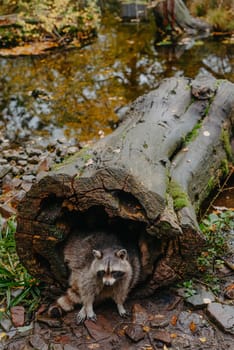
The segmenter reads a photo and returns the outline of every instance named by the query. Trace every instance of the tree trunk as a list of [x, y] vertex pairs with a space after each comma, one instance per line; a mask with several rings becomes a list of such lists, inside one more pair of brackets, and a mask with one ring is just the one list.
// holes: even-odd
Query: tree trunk
[[212, 28], [206, 23], [196, 18], [192, 17], [188, 9], [182, 0], [163, 0], [157, 1], [157, 0], [152, 3], [151, 7], [154, 9], [154, 12], [157, 25], [163, 32], [170, 31], [170, 32], [175, 31], [179, 29], [183, 31], [187, 31], [191, 33], [194, 33], [202, 31], [207, 31]]
[[196, 271], [196, 259], [204, 244], [204, 239], [199, 230], [195, 212], [223, 174], [227, 160], [231, 157], [229, 143], [233, 115], [234, 93], [234, 85], [226, 81], [218, 81], [212, 78], [198, 78], [192, 81], [185, 78], [173, 78], [164, 80], [157, 89], [139, 98], [130, 105], [125, 120], [112, 134], [102, 139], [92, 146], [85, 148], [76, 155], [70, 158], [33, 186], [19, 205], [17, 232], [16, 237], [18, 253], [22, 261], [31, 274], [48, 283], [59, 282], [61, 286], [66, 286], [67, 274], [62, 255], [63, 245], [71, 231], [98, 228], [104, 229], [109, 228], [116, 232], [123, 231], [139, 245], [141, 251], [142, 275], [145, 281], [143, 288], [138, 290], [141, 296], [151, 293], [159, 287], [180, 279]]

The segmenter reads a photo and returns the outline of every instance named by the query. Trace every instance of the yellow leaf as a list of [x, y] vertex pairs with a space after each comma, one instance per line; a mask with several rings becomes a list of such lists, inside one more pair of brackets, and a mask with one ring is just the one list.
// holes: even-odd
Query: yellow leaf
[[143, 331], [148, 333], [150, 331], [150, 327], [148, 326], [144, 326], [143, 329]]
[[207, 341], [206, 337], [202, 337], [198, 339], [203, 343], [205, 343]]

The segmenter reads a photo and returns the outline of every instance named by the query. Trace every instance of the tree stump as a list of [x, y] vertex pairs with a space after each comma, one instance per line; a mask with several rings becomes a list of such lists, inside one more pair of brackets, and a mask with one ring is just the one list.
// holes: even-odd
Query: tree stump
[[38, 182], [34, 184], [19, 205], [16, 238], [19, 257], [30, 273], [46, 283], [66, 286], [68, 274], [63, 259], [63, 246], [69, 234], [74, 230], [109, 229], [117, 233], [122, 232], [133, 242], [140, 246], [143, 284], [138, 293], [142, 296], [152, 293], [157, 289], [196, 272], [196, 260], [205, 242], [197, 224], [196, 211], [227, 169], [227, 164], [231, 157], [231, 150], [229, 141], [233, 119], [234, 93], [234, 84], [205, 76], [192, 80], [185, 78], [172, 78], [163, 80], [155, 90], [139, 98], [129, 106], [126, 117], [120, 126], [111, 134], [66, 160]]

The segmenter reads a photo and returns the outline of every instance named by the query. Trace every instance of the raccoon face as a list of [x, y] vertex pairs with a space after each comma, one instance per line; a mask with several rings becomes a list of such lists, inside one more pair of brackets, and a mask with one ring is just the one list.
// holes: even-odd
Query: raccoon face
[[115, 282], [123, 278], [127, 272], [128, 268], [127, 253], [128, 252], [124, 249], [114, 251], [109, 250], [103, 251], [93, 250], [93, 254], [95, 258], [95, 263], [96, 275], [98, 279], [101, 279], [104, 286], [111, 286], [115, 284]]

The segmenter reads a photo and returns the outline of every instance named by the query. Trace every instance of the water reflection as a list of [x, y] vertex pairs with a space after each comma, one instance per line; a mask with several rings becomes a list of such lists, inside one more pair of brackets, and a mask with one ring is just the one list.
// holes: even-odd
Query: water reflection
[[69, 138], [75, 137], [79, 140], [86, 140], [98, 137], [98, 131], [103, 130], [106, 134], [112, 130], [118, 119], [115, 110], [144, 93], [156, 87], [161, 79], [165, 77], [185, 75], [191, 77], [195, 77], [202, 68], [219, 78], [226, 78], [234, 82], [234, 77], [232, 69], [233, 59], [232, 46], [210, 39], [185, 41], [176, 46], [155, 46], [154, 39], [154, 27], [153, 23], [135, 24], [121, 24], [116, 20], [110, 19], [104, 21], [98, 38], [94, 44], [79, 50], [61, 51], [45, 56], [34, 57], [0, 58], [0, 67], [1, 71], [0, 80], [1, 87], [0, 96], [0, 127], [12, 141], [20, 141], [38, 135], [42, 136], [47, 140], [65, 136]]

